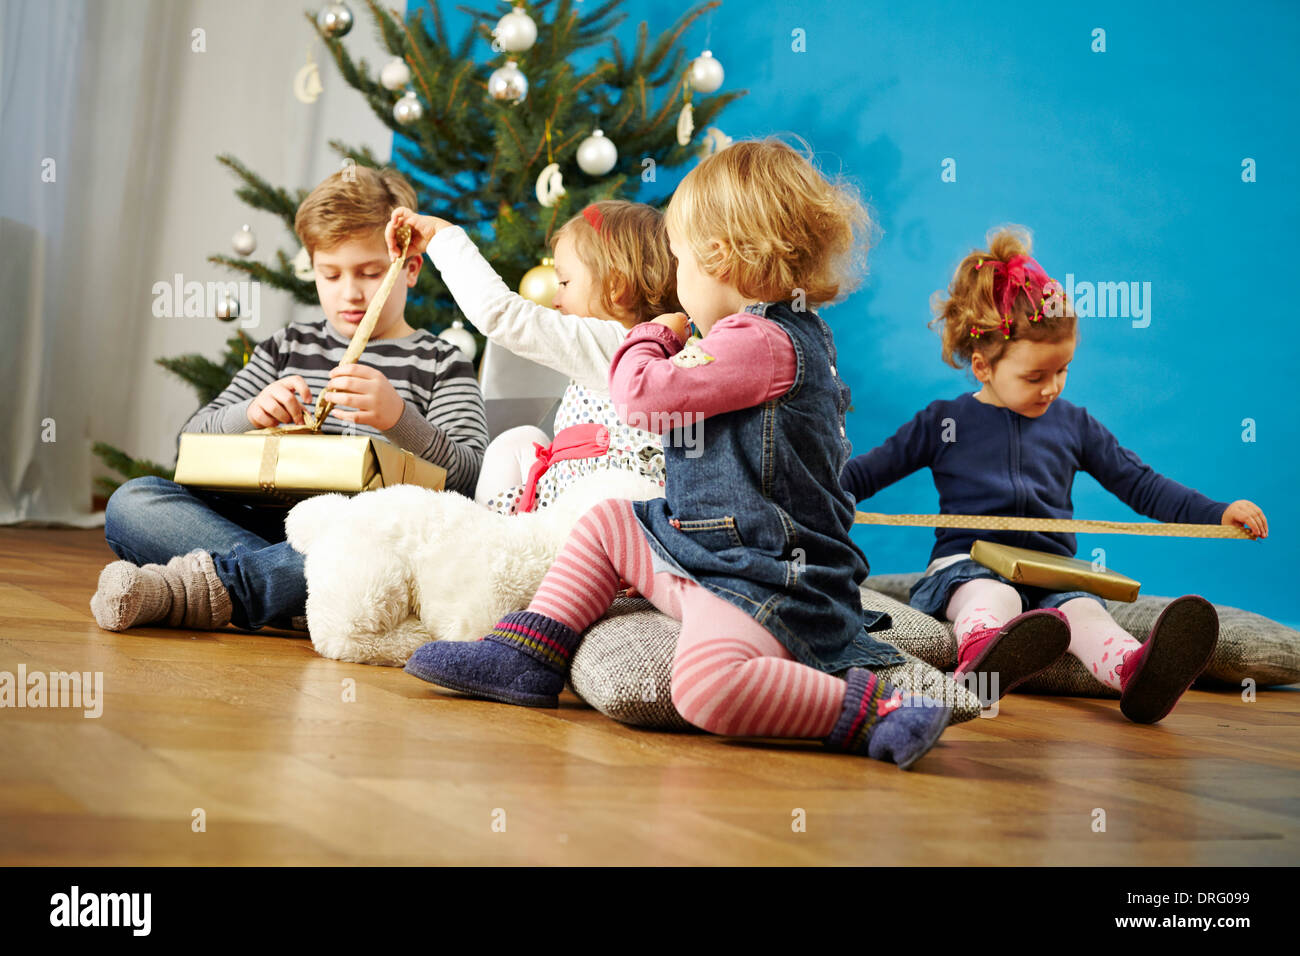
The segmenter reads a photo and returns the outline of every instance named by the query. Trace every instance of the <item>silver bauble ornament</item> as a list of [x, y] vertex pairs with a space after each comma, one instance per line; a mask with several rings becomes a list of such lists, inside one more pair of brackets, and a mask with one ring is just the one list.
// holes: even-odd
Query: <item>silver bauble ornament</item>
[[477, 343], [472, 333], [467, 330], [460, 319], [453, 320], [452, 326], [444, 330], [439, 334], [439, 338], [450, 343], [464, 353], [468, 359], [472, 360], [477, 352]]
[[609, 172], [616, 164], [618, 156], [617, 149], [610, 139], [605, 137], [602, 130], [596, 129], [591, 135], [582, 141], [577, 150], [577, 161], [581, 169], [590, 175], [599, 176]]
[[380, 82], [386, 89], [396, 92], [406, 87], [411, 82], [411, 72], [409, 67], [403, 59], [394, 57], [382, 69], [380, 75]]
[[353, 15], [349, 7], [341, 0], [328, 4], [319, 11], [317, 18], [317, 24], [320, 30], [327, 36], [333, 38], [341, 38], [349, 32], [353, 24]]
[[719, 61], [714, 58], [709, 50], [704, 50], [700, 56], [692, 61], [688, 70], [688, 81], [692, 87], [702, 93], [712, 93], [721, 87], [724, 80], [725, 73]]
[[256, 237], [246, 223], [241, 229], [232, 236], [232, 245], [236, 253], [242, 257], [246, 257], [252, 254], [256, 248]]
[[408, 90], [395, 104], [393, 110], [395, 120], [402, 125], [410, 125], [420, 120], [423, 114], [422, 105], [413, 90]]
[[225, 291], [221, 292], [215, 305], [215, 317], [224, 322], [230, 322], [240, 317], [240, 305], [237, 299]]
[[493, 72], [488, 79], [488, 92], [493, 100], [514, 105], [523, 102], [527, 95], [528, 89], [527, 79], [514, 60], [509, 60], [506, 64]]
[[537, 26], [523, 7], [516, 6], [512, 11], [501, 18], [493, 31], [493, 36], [502, 50], [509, 52], [522, 52], [532, 47], [537, 37]]

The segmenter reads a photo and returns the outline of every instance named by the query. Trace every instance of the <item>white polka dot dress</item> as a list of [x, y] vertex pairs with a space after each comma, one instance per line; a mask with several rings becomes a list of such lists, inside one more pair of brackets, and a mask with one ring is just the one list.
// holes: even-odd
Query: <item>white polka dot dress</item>
[[[662, 489], [665, 484], [665, 467], [660, 437], [652, 433], [628, 426], [619, 420], [609, 395], [570, 381], [556, 414], [555, 429], [557, 433], [571, 426], [594, 423], [606, 426], [611, 434], [607, 455], [592, 458], [568, 459], [554, 462], [537, 482], [534, 509], [539, 511], [552, 503], [562, 491], [581, 477], [610, 469], [623, 469], [655, 481]], [[521, 485], [494, 493], [486, 503], [487, 508], [502, 514], [515, 514], [525, 486]]]

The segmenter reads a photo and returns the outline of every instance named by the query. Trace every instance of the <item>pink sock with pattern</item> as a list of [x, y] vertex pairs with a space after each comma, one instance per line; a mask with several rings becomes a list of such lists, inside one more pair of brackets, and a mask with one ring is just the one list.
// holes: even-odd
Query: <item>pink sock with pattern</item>
[[959, 647], [970, 637], [977, 632], [988, 629], [997, 629], [1020, 614], [1023, 606], [1019, 593], [1011, 586], [1003, 582], [991, 579], [977, 579], [962, 584], [953, 591], [946, 609], [946, 616], [953, 624]]
[[1071, 629], [1071, 638], [1068, 652], [1079, 658], [1098, 680], [1116, 690], [1121, 690], [1118, 669], [1126, 654], [1141, 647], [1141, 643], [1117, 624], [1107, 611], [1096, 601], [1090, 598], [1076, 598], [1064, 603], [1059, 609], [1065, 614]]

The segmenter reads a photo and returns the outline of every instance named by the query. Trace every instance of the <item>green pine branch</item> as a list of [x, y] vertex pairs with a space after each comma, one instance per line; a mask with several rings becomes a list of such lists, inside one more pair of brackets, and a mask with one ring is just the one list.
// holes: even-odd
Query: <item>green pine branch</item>
[[[92, 446], [92, 451], [109, 468], [123, 476], [123, 480], [128, 480], [149, 475], [172, 479], [175, 470], [146, 459], [135, 459], [116, 447], [103, 442], [95, 442]], [[94, 480], [94, 489], [106, 497], [109, 497], [123, 483], [104, 476], [97, 476]]]

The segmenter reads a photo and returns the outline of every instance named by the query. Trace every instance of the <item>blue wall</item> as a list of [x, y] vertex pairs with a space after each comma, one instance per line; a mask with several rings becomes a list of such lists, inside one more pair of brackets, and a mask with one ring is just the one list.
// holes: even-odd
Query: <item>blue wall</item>
[[[1016, 221], [1034, 230], [1036, 257], [1059, 279], [1151, 282], [1150, 325], [1136, 329], [1129, 318], [1087, 318], [1064, 397], [1087, 408], [1151, 466], [1221, 501], [1249, 497], [1265, 509], [1272, 531], [1266, 542], [1079, 536], [1080, 555], [1104, 546], [1109, 565], [1142, 581], [1147, 594], [1195, 593], [1295, 623], [1300, 615], [1285, 597], [1297, 560], [1295, 363], [1288, 316], [1300, 203], [1296, 180], [1300, 6], [1293, 4], [1036, 4], [771, 2], [730, 0], [686, 35], [691, 53], [709, 46], [727, 70], [726, 89], [749, 89], [716, 123], [735, 139], [789, 131], [807, 138], [829, 171], [843, 170], [860, 184], [883, 228], [865, 288], [825, 314], [837, 335], [841, 372], [855, 392], [849, 434], [859, 452], [869, 450], [930, 401], [974, 387], [972, 379], [940, 363], [936, 334], [927, 329], [929, 294], [945, 285], [956, 263], [994, 225]], [[932, 530], [858, 528], [854, 533], [877, 573], [921, 569], [928, 559]], [[927, 471], [883, 491], [867, 507], [885, 512], [933, 512], [938, 500]], [[1076, 517], [1142, 520], [1083, 473], [1075, 484]], [[641, 19], [664, 31], [686, 5], [630, 0], [621, 35], [628, 46]], [[941, 182], [943, 159], [956, 159], [957, 182]], [[1258, 182], [1241, 181], [1246, 156], [1256, 160]], [[1105, 29], [1106, 53], [1092, 53], [1094, 27]], [[791, 31], [805, 30], [807, 52], [792, 52]], [[1256, 442], [1242, 442], [1243, 418], [1256, 422]]]

